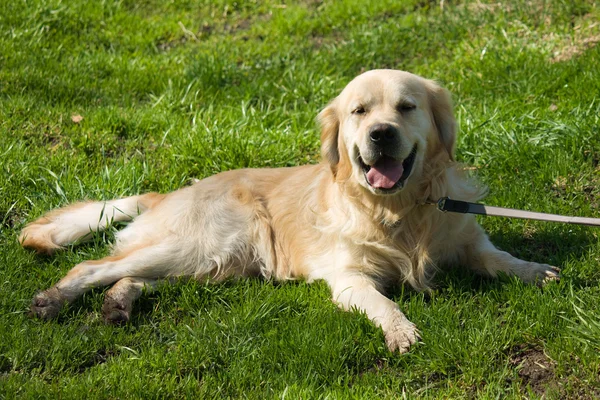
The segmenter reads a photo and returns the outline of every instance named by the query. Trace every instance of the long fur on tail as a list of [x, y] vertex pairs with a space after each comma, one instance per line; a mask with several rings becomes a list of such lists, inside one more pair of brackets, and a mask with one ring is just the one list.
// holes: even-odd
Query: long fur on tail
[[134, 196], [121, 199], [103, 202], [81, 202], [51, 211], [25, 227], [19, 237], [19, 241], [23, 247], [30, 248], [42, 254], [50, 254], [70, 243], [90, 237], [93, 232], [101, 231], [114, 222], [129, 221], [156, 205], [163, 199], [165, 195], [156, 193], [148, 193], [143, 195]]

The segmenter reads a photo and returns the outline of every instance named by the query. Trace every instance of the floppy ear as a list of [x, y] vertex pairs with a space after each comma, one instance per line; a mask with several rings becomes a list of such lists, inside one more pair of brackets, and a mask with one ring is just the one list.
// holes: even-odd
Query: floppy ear
[[327, 106], [324, 110], [319, 113], [317, 119], [321, 128], [321, 154], [323, 159], [328, 161], [333, 171], [335, 171], [335, 169], [340, 160], [340, 152], [338, 147], [339, 125], [339, 121], [335, 101]]
[[439, 135], [439, 139], [442, 145], [446, 150], [451, 160], [454, 160], [454, 152], [456, 137], [457, 126], [453, 111], [453, 107], [450, 92], [432, 81], [427, 81], [428, 96], [434, 123]]

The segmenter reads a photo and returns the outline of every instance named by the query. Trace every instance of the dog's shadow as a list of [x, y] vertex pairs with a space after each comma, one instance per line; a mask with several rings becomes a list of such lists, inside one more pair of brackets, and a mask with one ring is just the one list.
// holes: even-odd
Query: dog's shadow
[[[577, 260], [583, 260], [589, 251], [589, 247], [598, 241], [590, 228], [585, 227], [558, 225], [534, 232], [525, 234], [517, 230], [504, 230], [491, 233], [490, 238], [496, 247], [524, 260], [550, 264], [563, 269], [563, 280], [566, 264], [577, 265]], [[448, 287], [461, 292], [475, 294], [500, 289], [505, 283], [517, 278], [500, 276], [496, 279], [489, 278], [476, 274], [468, 268], [460, 266], [444, 266], [438, 271], [433, 280], [434, 288], [443, 290]], [[174, 284], [161, 284], [155, 293], [145, 293], [135, 302], [130, 325], [146, 324], [161, 302], [160, 293], [166, 291], [169, 296], [179, 296], [184, 290], [186, 279]], [[589, 275], [566, 272], [571, 286], [575, 288], [581, 288], [600, 285], [600, 273]], [[398, 284], [388, 288], [387, 295], [396, 301], [406, 301], [416, 294], [413, 289]], [[107, 238], [102, 237], [79, 245], [79, 250], [96, 255], [104, 253], [102, 249]], [[206, 302], [218, 302], [218, 293], [210, 293], [214, 290], [201, 290]], [[89, 309], [91, 305], [84, 299], [78, 299], [71, 307]], [[215, 285], [235, 285], [236, 280], [226, 280], [225, 282], [210, 284], [209, 288]]]
[[499, 231], [490, 235], [491, 241], [499, 248], [510, 253], [514, 256], [524, 260], [550, 264], [560, 267], [566, 263], [569, 259], [580, 258], [587, 252], [590, 245], [597, 240], [590, 228], [571, 225], [554, 225], [542, 230], [524, 234], [517, 231]]
[[573, 288], [581, 288], [600, 285], [600, 273], [590, 273], [578, 270], [578, 266], [587, 262], [591, 247], [596, 246], [598, 242], [598, 238], [594, 231], [595, 228], [574, 225], [556, 224], [550, 224], [541, 230], [523, 235], [520, 231], [507, 233], [501, 231], [490, 235], [492, 242], [499, 248], [510, 253], [514, 256], [524, 260], [553, 265], [561, 269], [562, 279], [567, 279]]
[[[532, 233], [523, 234], [516, 231], [509, 232], [501, 231], [490, 234], [490, 239], [495, 246], [522, 260], [553, 265], [561, 269], [562, 279], [568, 279], [572, 287], [581, 288], [600, 285], [600, 273], [584, 276], [574, 271], [566, 270], [570, 267], [576, 266], [579, 260], [583, 262], [591, 246], [597, 243], [597, 238], [589, 227], [559, 225]], [[433, 280], [433, 288], [440, 289], [452, 286], [453, 290], [458, 290], [462, 292], [477, 293], [493, 290], [500, 288], [506, 283], [517, 278], [501, 275], [496, 278], [485, 277], [474, 272], [469, 268], [458, 265], [440, 267]], [[400, 285], [395, 285], [388, 289], [388, 295], [395, 300], [407, 300], [415, 292]]]

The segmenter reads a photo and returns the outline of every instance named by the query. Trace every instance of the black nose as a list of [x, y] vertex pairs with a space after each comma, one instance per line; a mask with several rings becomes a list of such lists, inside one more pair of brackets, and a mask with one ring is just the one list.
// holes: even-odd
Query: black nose
[[389, 124], [381, 123], [372, 126], [369, 131], [370, 139], [374, 144], [381, 145], [387, 145], [394, 144], [398, 137], [396, 128], [395, 128]]

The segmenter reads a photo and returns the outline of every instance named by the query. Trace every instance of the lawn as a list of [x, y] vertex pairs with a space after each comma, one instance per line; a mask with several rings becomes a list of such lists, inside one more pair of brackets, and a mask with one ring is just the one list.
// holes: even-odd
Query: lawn
[[510, 1], [499, 3], [403, 1], [335, 1], [129, 0], [115, 1], [11, 0], [0, 9], [0, 398], [284, 398], [600, 398], [600, 229], [488, 217], [479, 220], [499, 247], [520, 257], [561, 267], [563, 280], [540, 289], [506, 277], [496, 282], [457, 268], [438, 275], [429, 296], [401, 286], [390, 294], [422, 332], [422, 342], [404, 356], [388, 352], [381, 332], [362, 315], [338, 311], [325, 284], [244, 280], [215, 285], [185, 280], [146, 294], [136, 304], [132, 321], [124, 326], [106, 326], [100, 315], [104, 291], [91, 291], [49, 323], [28, 317], [28, 308], [35, 291], [49, 287], [78, 262], [106, 255], [115, 230], [96, 235], [91, 242], [46, 258], [20, 248], [16, 238], [23, 226], [49, 209], [83, 199], [110, 199], [150, 191], [167, 192], [220, 171], [246, 167], [277, 167], [319, 162], [319, 134], [314, 117], [357, 73], [374, 68], [404, 69], [439, 81], [453, 93], [460, 130], [457, 155], [489, 188], [487, 204], [571, 215], [600, 217], [600, 7], [593, 1]]

